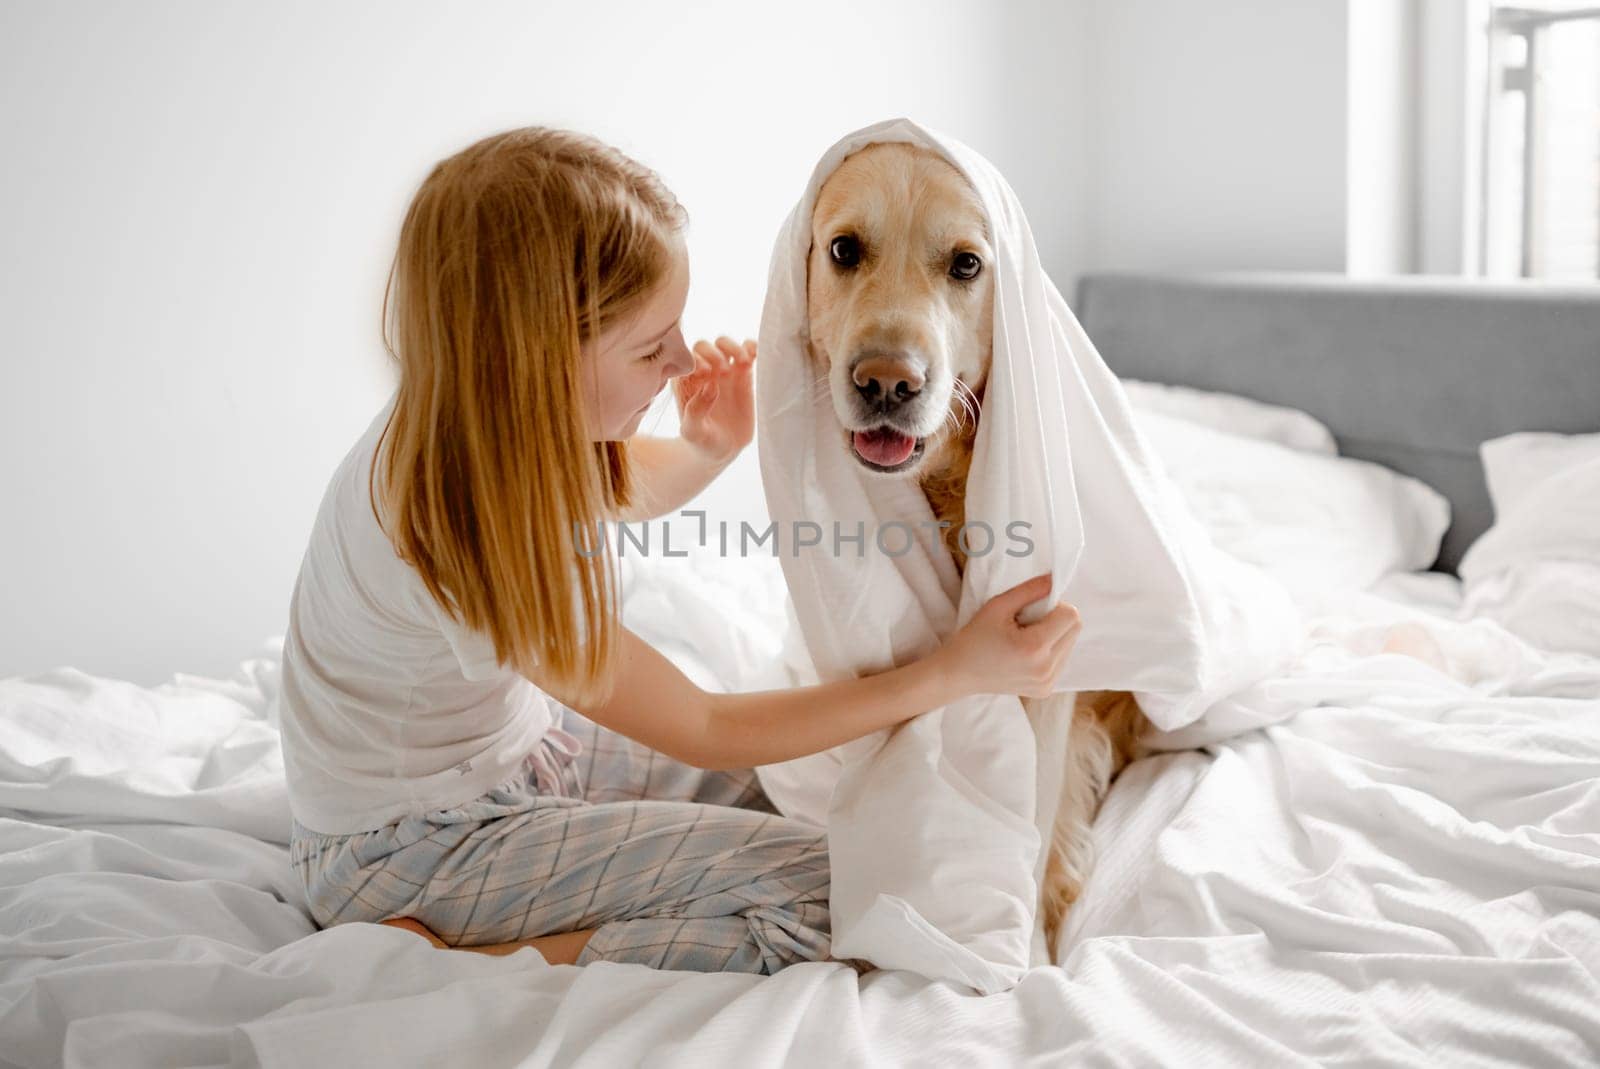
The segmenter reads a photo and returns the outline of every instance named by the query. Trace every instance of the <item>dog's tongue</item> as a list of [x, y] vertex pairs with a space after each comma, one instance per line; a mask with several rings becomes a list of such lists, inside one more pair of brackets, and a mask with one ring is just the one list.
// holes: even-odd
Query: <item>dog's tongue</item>
[[854, 433], [853, 444], [855, 451], [866, 460], [883, 467], [892, 467], [905, 461], [912, 453], [916, 444], [914, 438], [889, 428], [880, 428], [872, 431], [858, 431]]

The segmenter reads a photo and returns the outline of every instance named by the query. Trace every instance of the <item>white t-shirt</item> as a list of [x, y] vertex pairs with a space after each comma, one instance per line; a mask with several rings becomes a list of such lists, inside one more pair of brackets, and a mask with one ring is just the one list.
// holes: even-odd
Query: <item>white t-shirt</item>
[[490, 638], [453, 620], [429, 593], [417, 570], [400, 558], [372, 512], [368, 477], [392, 401], [375, 419], [335, 472], [321, 504], [293, 594], [284, 650], [280, 701], [282, 737], [291, 810], [301, 825], [323, 834], [346, 834], [375, 829], [402, 818], [469, 802], [510, 777], [555, 721], [556, 704], [519, 673], [499, 665]]

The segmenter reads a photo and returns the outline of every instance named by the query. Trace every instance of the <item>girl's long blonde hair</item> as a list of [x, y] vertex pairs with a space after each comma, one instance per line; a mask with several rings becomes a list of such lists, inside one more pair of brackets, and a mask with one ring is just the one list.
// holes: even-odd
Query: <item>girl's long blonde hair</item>
[[619, 635], [617, 581], [611, 556], [579, 538], [629, 500], [629, 464], [623, 442], [591, 442], [581, 378], [583, 346], [632, 310], [667, 276], [684, 210], [653, 172], [599, 141], [566, 131], [527, 127], [492, 136], [439, 163], [422, 183], [405, 217], [384, 303], [384, 341], [401, 368], [398, 395], [373, 472], [373, 504], [400, 556], [418, 570], [428, 590], [454, 618], [492, 638], [500, 662], [528, 675], [533, 669], [581, 699], [607, 694]]

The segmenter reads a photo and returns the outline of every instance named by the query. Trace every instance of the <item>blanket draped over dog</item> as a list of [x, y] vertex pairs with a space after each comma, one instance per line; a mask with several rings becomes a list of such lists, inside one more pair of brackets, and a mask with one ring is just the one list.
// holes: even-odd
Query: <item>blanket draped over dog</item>
[[[1132, 690], [1157, 729], [1191, 725], [1215, 702], [1277, 668], [1297, 646], [1300, 627], [1285, 593], [1263, 575], [1213, 549], [1134, 430], [1124, 392], [1047, 276], [1016, 196], [992, 165], [965, 145], [901, 118], [846, 136], [825, 153], [776, 241], [759, 338], [759, 448], [765, 491], [795, 612], [816, 675], [825, 681], [880, 671], [932, 651], [992, 596], [1043, 571], [1054, 575], [1051, 605], [1063, 597], [1079, 608], [1085, 625], [1046, 716], [1031, 721], [1015, 696], [978, 695], [813, 757], [761, 769], [762, 782], [782, 812], [827, 825], [831, 853], [834, 954], [956, 982], [986, 994], [1012, 987], [1028, 967], [1034, 942], [1038, 886], [1063, 771], [1071, 691]], [[974, 187], [988, 216], [994, 273], [993, 353], [965, 499], [969, 560], [962, 575], [937, 535], [932, 511], [914, 479], [870, 475], [853, 459], [807, 348], [807, 267], [813, 207], [821, 185], [849, 154], [879, 141], [924, 145], [953, 164]]]

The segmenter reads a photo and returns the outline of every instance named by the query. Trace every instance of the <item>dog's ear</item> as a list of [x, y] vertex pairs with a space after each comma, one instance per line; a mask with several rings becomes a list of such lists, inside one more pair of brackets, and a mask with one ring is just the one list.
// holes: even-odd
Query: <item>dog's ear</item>
[[807, 247], [804, 261], [806, 274], [803, 291], [806, 299], [806, 313], [799, 328], [799, 339], [812, 369], [820, 368], [822, 364], [814, 347], [809, 327], [810, 321], [810, 280], [812, 251], [816, 248], [813, 241]]
[[821, 375], [829, 371], [829, 365], [818, 351], [813, 342], [808, 327], [802, 327], [800, 331], [800, 337], [809, 367], [814, 374]]

